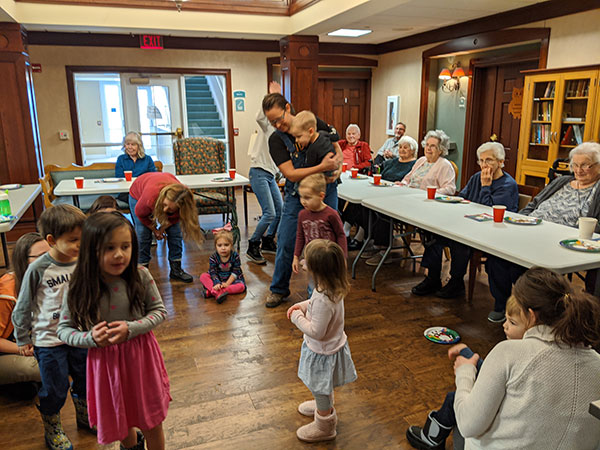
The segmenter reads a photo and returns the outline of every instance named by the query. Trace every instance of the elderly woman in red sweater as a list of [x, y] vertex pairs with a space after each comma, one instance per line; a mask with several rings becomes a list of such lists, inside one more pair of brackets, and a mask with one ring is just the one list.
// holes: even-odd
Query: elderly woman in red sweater
[[338, 142], [343, 154], [343, 162], [348, 164], [348, 170], [354, 167], [358, 168], [361, 173], [366, 173], [369, 171], [371, 164], [371, 150], [368, 143], [360, 140], [361, 132], [357, 124], [349, 124], [346, 130], [346, 140], [343, 139]]

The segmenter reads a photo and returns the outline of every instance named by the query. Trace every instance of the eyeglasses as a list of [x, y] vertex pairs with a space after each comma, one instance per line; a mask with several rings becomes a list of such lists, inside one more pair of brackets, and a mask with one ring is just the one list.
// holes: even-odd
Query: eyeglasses
[[488, 158], [484, 160], [480, 159], [477, 162], [480, 166], [484, 164], [489, 166], [490, 165], [491, 165], [497, 161], [496, 159]]
[[586, 171], [597, 164], [598, 163], [594, 163], [590, 164], [588, 163], [582, 164], [570, 163], [570, 167], [573, 169], [580, 169]]
[[271, 125], [275, 127], [284, 120], [284, 119], [286, 112], [285, 110], [284, 110], [282, 115], [278, 118], [274, 120], [270, 121]]

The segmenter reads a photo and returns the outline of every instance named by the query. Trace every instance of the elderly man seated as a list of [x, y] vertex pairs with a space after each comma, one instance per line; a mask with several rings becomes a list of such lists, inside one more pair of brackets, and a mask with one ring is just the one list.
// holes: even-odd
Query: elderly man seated
[[347, 164], [348, 169], [354, 168], [358, 168], [361, 173], [366, 173], [370, 170], [371, 164], [371, 150], [368, 143], [360, 140], [361, 134], [360, 128], [355, 124], [349, 124], [346, 130], [346, 139], [338, 141], [343, 154], [343, 162]]
[[[579, 217], [587, 217], [600, 218], [600, 144], [592, 142], [585, 142], [574, 148], [569, 155], [570, 166], [573, 176], [566, 175], [557, 178], [545, 187], [520, 213], [538, 218], [543, 220], [573, 227], [577, 227]], [[494, 256], [489, 256], [486, 265], [491, 293], [495, 300], [494, 310], [489, 313], [488, 318], [491, 322], [503, 322], [504, 318], [506, 302], [511, 294], [512, 286], [526, 268]], [[586, 290], [591, 291], [596, 280], [597, 271], [590, 271], [586, 277]], [[597, 225], [596, 232], [600, 231]]]
[[375, 158], [373, 162], [376, 165], [381, 165], [384, 161], [396, 158], [399, 156], [399, 151], [398, 147], [400, 138], [405, 134], [406, 130], [406, 126], [403, 122], [398, 122], [395, 128], [393, 137], [387, 139], [382, 146], [378, 151]]
[[[436, 235], [431, 235], [431, 239], [425, 242], [425, 249], [421, 265], [429, 269], [426, 278], [411, 290], [416, 295], [427, 295], [435, 293], [436, 296], [443, 298], [454, 298], [464, 294], [465, 289], [463, 280], [471, 254], [471, 249], [467, 246], [447, 238]], [[482, 170], [472, 176], [465, 187], [458, 195], [468, 200], [488, 206], [497, 205], [505, 205], [509, 211], [516, 211], [518, 207], [518, 187], [516, 181], [508, 174], [503, 171], [505, 152], [503, 145], [496, 142], [488, 142], [481, 145], [477, 150], [478, 162]], [[451, 257], [450, 280], [443, 288], [441, 281], [442, 257], [444, 247], [450, 247]]]

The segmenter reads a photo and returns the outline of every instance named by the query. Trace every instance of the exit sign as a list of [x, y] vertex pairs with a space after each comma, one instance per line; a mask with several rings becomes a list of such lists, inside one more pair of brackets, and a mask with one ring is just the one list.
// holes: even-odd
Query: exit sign
[[163, 49], [163, 37], [158, 35], [140, 35], [140, 48], [145, 49]]

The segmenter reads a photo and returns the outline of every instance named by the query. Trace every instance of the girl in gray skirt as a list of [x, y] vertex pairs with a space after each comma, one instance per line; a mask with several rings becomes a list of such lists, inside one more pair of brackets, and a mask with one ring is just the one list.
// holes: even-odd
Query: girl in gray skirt
[[337, 416], [333, 404], [333, 392], [334, 388], [354, 381], [357, 377], [344, 329], [344, 297], [349, 289], [346, 262], [343, 250], [337, 243], [322, 239], [315, 239], [305, 247], [305, 258], [309, 274], [313, 280], [315, 288], [310, 299], [292, 306], [287, 310], [287, 316], [304, 334], [298, 371], [298, 375], [316, 399], [299, 404], [298, 411], [304, 415], [314, 417], [313, 422], [298, 429], [297, 436], [301, 441], [312, 442], [330, 440], [336, 437]]

